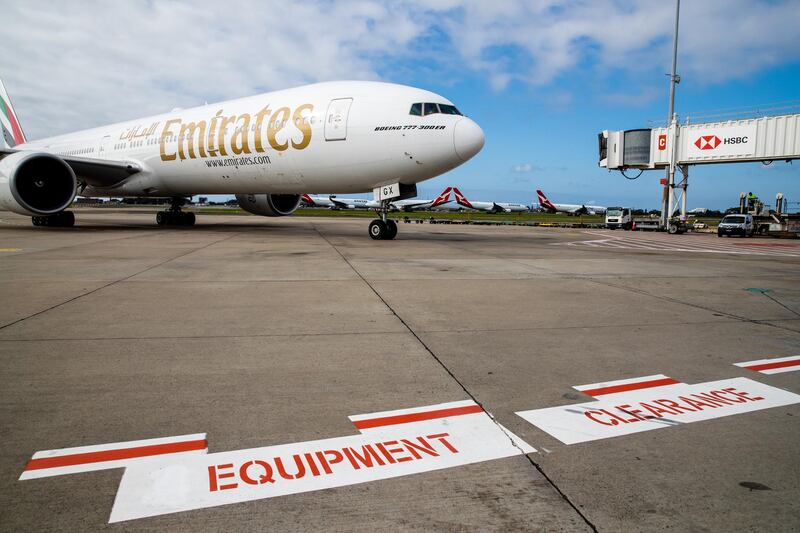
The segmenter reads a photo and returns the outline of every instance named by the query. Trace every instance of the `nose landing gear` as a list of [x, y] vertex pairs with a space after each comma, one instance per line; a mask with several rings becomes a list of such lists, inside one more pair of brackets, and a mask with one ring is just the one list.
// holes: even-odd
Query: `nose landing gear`
[[370, 222], [368, 230], [370, 237], [375, 240], [391, 240], [396, 237], [398, 230], [396, 222], [388, 218], [388, 213], [390, 202], [389, 200], [383, 200], [381, 203], [381, 208], [377, 210], [377, 211], [381, 218]]
[[181, 207], [185, 204], [185, 199], [181, 197], [174, 197], [172, 200], [170, 209], [168, 210], [158, 212], [156, 216], [156, 221], [159, 226], [194, 226], [196, 218], [194, 213], [181, 211]]

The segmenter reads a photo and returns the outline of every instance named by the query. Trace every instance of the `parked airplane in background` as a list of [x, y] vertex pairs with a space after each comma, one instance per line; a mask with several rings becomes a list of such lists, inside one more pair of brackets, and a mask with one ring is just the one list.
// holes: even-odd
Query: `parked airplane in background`
[[469, 209], [481, 210], [493, 213], [526, 212], [530, 210], [528, 206], [521, 204], [514, 203], [492, 202], [470, 201], [462, 194], [458, 188], [453, 188], [456, 200], [459, 205]]
[[386, 217], [392, 202], [398, 205], [416, 195], [416, 184], [457, 167], [477, 154], [484, 145], [484, 134], [477, 124], [463, 115], [450, 101], [432, 92], [401, 85], [376, 82], [345, 81], [320, 83], [173, 112], [30, 142], [25, 136], [4, 87], [0, 82], [0, 207], [31, 217], [36, 226], [73, 226], [75, 217], [68, 209], [78, 192], [83, 197], [172, 197], [172, 209], [157, 213], [158, 225], [193, 225], [195, 215], [180, 209], [186, 197], [202, 194], [234, 194], [240, 206], [252, 214], [283, 217], [294, 212], [306, 190], [322, 194], [373, 192], [380, 200], [380, 217], [368, 225], [372, 239], [393, 239], [398, 226]]
[[587, 214], [591, 215], [598, 214], [604, 214], [607, 208], [603, 206], [598, 206], [578, 204], [555, 204], [550, 201], [541, 190], [537, 190], [538, 202], [541, 208], [552, 213], [561, 212], [574, 215]]
[[307, 207], [323, 207], [336, 210], [339, 209], [381, 209], [381, 202], [362, 198], [340, 198], [334, 195], [325, 196], [321, 195], [311, 195], [303, 194], [301, 200]]
[[333, 209], [335, 206], [328, 196], [320, 195], [313, 195], [303, 194], [301, 197], [301, 202], [304, 206], [309, 207], [313, 207]]
[[440, 206], [449, 202], [452, 189], [451, 187], [447, 187], [435, 200], [415, 199], [401, 200], [391, 202], [392, 208], [399, 211], [410, 211], [426, 209], [431, 209]]

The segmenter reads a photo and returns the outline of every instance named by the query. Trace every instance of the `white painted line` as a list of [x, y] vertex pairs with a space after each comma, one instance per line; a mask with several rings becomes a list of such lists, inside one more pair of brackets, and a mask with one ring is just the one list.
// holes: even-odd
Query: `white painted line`
[[736, 366], [759, 372], [763, 374], [775, 374], [800, 370], [800, 355], [793, 356], [756, 360], [747, 362], [735, 363]]
[[496, 423], [474, 402], [466, 401], [349, 417], [356, 426], [363, 426], [363, 434], [188, 457], [177, 457], [133, 465], [125, 470], [109, 521], [115, 522], [368, 482], [447, 468], [534, 452], [532, 447]]
[[586, 394], [595, 397], [635, 390], [660, 387], [675, 385], [681, 383], [663, 374], [656, 374], [647, 376], [583, 385], [574, 386], [573, 388]]
[[207, 452], [206, 434], [197, 434], [85, 446], [35, 452], [19, 479], [23, 480], [92, 471], [125, 467], [157, 457], [193, 454], [203, 454]]
[[571, 444], [613, 437], [786, 405], [800, 403], [800, 395], [744, 378], [736, 378], [690, 385], [681, 383], [664, 387], [648, 388], [610, 394], [598, 400], [577, 404], [517, 412], [523, 418], [566, 444]]

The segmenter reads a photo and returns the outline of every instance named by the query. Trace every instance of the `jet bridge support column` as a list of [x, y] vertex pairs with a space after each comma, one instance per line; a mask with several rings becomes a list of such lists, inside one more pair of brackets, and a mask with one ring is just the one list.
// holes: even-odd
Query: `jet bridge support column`
[[683, 191], [681, 201], [681, 220], [686, 222], [687, 218], [687, 201], [688, 181], [689, 169], [688, 165], [682, 165], [681, 169], [683, 176], [682, 185]]

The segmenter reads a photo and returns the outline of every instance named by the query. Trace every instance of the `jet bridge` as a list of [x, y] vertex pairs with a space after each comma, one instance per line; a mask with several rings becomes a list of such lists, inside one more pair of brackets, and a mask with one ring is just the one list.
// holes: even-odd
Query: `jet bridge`
[[599, 136], [600, 161], [598, 166], [614, 170], [641, 169], [663, 169], [670, 166], [673, 155], [675, 165], [688, 165], [720, 163], [787, 161], [800, 158], [800, 114], [787, 115], [704, 123], [679, 125], [673, 122], [669, 127], [620, 131], [603, 131]]
[[[800, 113], [775, 116], [770, 116], [681, 125], [674, 116], [669, 127], [615, 131], [604, 131], [598, 135], [599, 147], [599, 166], [613, 171], [669, 169], [672, 177], [676, 169], [681, 171], [683, 179], [675, 185], [670, 176], [670, 191], [666, 221], [671, 218], [680, 200], [681, 220], [686, 220], [686, 191], [688, 184], [688, 170], [690, 165], [725, 163], [789, 161], [800, 158]], [[680, 199], [676, 198], [674, 188], [682, 191]]]

